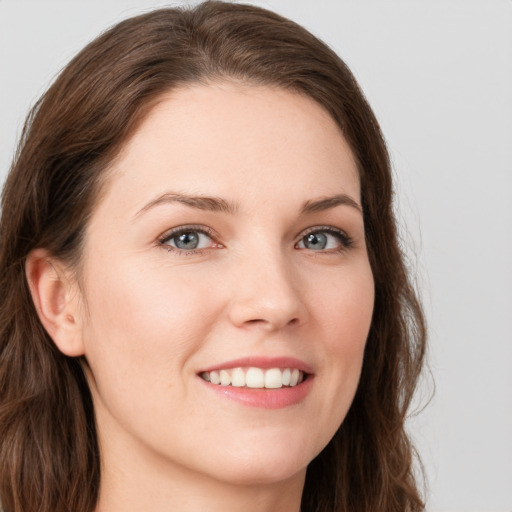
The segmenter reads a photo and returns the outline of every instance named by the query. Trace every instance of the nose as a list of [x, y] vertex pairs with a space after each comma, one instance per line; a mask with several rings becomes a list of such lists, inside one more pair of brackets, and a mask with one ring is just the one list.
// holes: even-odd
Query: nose
[[304, 323], [307, 317], [307, 309], [301, 289], [301, 281], [294, 276], [289, 264], [282, 257], [267, 254], [264, 258], [255, 258], [247, 261], [235, 272], [231, 294], [229, 316], [232, 323], [238, 327], [258, 327], [268, 332], [276, 331], [290, 325], [298, 325]]

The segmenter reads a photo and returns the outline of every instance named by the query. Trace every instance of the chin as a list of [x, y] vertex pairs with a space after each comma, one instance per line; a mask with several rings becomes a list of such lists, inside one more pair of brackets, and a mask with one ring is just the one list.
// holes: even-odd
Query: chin
[[287, 461], [275, 460], [275, 463], [271, 462], [264, 463], [249, 461], [242, 467], [238, 466], [229, 469], [222, 479], [229, 483], [237, 485], [271, 485], [298, 478], [304, 479], [307, 467], [307, 465], [301, 465], [291, 464]]
[[230, 450], [230, 456], [224, 458], [223, 463], [217, 466], [218, 475], [222, 470], [223, 480], [240, 485], [266, 485], [286, 481], [300, 476], [304, 478], [308, 463], [317, 455], [313, 452], [309, 457], [303, 443], [273, 442], [266, 441], [265, 445], [259, 444], [253, 444], [250, 450]]

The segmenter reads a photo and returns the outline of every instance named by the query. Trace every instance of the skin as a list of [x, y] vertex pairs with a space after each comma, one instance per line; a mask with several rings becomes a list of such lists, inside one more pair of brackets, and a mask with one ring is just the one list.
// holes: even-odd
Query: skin
[[[98, 511], [265, 511], [298, 512], [307, 464], [323, 449], [344, 419], [357, 388], [374, 301], [374, 286], [365, 244], [357, 166], [339, 128], [323, 108], [307, 97], [280, 89], [227, 83], [178, 89], [166, 96], [150, 113], [113, 164], [107, 188], [88, 225], [79, 284], [67, 269], [37, 252], [28, 261], [28, 274], [41, 318], [60, 349], [70, 355], [84, 354], [90, 366], [87, 372], [96, 411], [102, 462], [102, 478]], [[197, 375], [200, 370], [226, 361], [249, 356], [288, 356], [304, 360], [313, 370], [314, 378], [310, 392], [300, 403], [274, 410], [242, 405], [213, 392]], [[210, 211], [171, 201], [146, 206], [166, 192], [221, 198], [234, 206], [234, 212]], [[210, 231], [202, 236], [200, 250], [182, 251], [170, 247], [177, 240], [160, 241], [170, 229], [190, 225]], [[340, 204], [316, 212], [300, 213], [304, 203], [345, 193], [356, 205]], [[327, 234], [328, 249], [306, 246], [304, 237], [310, 227]], [[341, 230], [352, 242], [346, 248], [343, 237], [325, 231], [325, 226]]]

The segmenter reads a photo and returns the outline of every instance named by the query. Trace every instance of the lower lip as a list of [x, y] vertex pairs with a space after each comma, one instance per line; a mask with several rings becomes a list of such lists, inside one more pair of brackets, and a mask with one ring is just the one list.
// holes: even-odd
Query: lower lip
[[245, 406], [268, 409], [279, 409], [298, 404], [303, 401], [311, 389], [312, 385], [314, 379], [312, 375], [308, 375], [307, 379], [295, 386], [274, 389], [225, 386], [210, 383], [200, 378], [203, 383], [210, 389], [222, 397], [239, 403]]

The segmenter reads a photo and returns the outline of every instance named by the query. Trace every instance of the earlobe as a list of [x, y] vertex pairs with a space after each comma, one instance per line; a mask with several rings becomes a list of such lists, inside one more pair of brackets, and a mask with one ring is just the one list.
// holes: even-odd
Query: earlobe
[[36, 249], [30, 253], [27, 258], [25, 267], [28, 284], [37, 313], [42, 324], [61, 352], [69, 356], [76, 357], [84, 354], [81, 324], [81, 310], [79, 302], [80, 295], [77, 285], [71, 277], [68, 269], [59, 261], [49, 255], [48, 251], [41, 249]]

